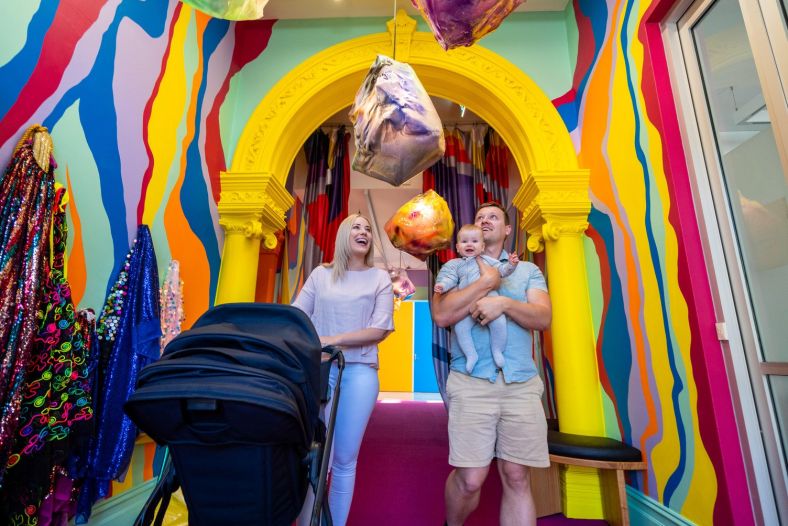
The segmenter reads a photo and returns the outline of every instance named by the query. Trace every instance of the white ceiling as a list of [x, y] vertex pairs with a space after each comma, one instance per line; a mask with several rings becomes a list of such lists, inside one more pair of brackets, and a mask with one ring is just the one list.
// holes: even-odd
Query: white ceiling
[[[417, 9], [413, 7], [410, 0], [269, 0], [264, 10], [264, 18], [273, 19], [297, 19], [320, 18], [353, 17], [374, 17], [393, 16], [396, 8], [403, 8], [412, 16], [418, 13]], [[527, 0], [515, 10], [519, 11], [563, 11], [569, 0]]]

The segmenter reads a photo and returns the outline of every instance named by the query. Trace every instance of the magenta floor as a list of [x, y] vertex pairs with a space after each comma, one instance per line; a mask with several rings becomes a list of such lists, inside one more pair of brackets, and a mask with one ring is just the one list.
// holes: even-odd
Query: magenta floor
[[[444, 520], [443, 501], [444, 480], [450, 471], [447, 461], [448, 456], [447, 419], [443, 404], [411, 401], [395, 403], [379, 401], [372, 415], [360, 453], [355, 494], [348, 524], [352, 526], [404, 526], [441, 526]], [[491, 471], [483, 489], [480, 504], [465, 526], [492, 526], [498, 524], [498, 505], [501, 489], [497, 471]], [[605, 526], [605, 521], [567, 519], [561, 515], [539, 518], [538, 526]]]

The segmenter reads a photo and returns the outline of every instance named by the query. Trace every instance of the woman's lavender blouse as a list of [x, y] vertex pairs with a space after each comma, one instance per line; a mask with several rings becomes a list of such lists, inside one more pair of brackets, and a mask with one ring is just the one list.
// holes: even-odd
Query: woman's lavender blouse
[[[293, 304], [308, 315], [320, 336], [329, 336], [369, 328], [375, 328], [383, 330], [393, 330], [393, 295], [391, 279], [386, 271], [374, 268], [358, 271], [347, 271], [342, 279], [337, 282], [332, 281], [332, 269], [320, 265], [313, 270]], [[378, 367], [378, 345], [374, 344], [365, 346], [343, 347], [343, 353], [347, 362], [366, 363]]]

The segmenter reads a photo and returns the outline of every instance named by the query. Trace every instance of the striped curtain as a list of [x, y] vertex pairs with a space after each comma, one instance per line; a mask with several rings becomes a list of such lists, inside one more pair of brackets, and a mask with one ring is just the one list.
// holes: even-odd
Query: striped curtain
[[[444, 157], [423, 173], [423, 192], [432, 189], [446, 200], [455, 222], [455, 233], [462, 225], [474, 222], [476, 208], [483, 202], [496, 201], [506, 207], [509, 187], [509, 152], [507, 146], [496, 132], [485, 125], [475, 125], [468, 132], [456, 128], [445, 129], [446, 149]], [[432, 324], [432, 353], [437, 382], [445, 402], [445, 387], [449, 369], [449, 331]], [[432, 290], [440, 265], [456, 256], [453, 246], [428, 257], [428, 290]]]
[[473, 163], [475, 207], [484, 202], [495, 201], [505, 206], [508, 202], [509, 176], [509, 152], [508, 148], [499, 135], [493, 129], [485, 129], [487, 126], [476, 126], [471, 131], [469, 135], [470, 150]]
[[[350, 133], [344, 126], [327, 130], [317, 129], [307, 140], [304, 146], [307, 164], [307, 175], [303, 201], [297, 198], [285, 228], [274, 297], [281, 303], [291, 303], [306, 279], [315, 267], [333, 259], [335, 238], [339, 224], [347, 217], [350, 186], [350, 159], [348, 153]], [[290, 181], [295, 176], [291, 169]]]

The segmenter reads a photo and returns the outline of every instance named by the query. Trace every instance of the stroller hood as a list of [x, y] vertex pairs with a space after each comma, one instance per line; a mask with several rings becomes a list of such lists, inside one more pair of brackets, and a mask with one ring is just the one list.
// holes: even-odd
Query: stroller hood
[[160, 360], [144, 368], [140, 373], [136, 390], [123, 407], [139, 428], [161, 444], [250, 444], [273, 445], [291, 444], [306, 450], [310, 446], [319, 424], [321, 346], [319, 338], [307, 316], [297, 308], [277, 304], [238, 303], [219, 305], [204, 313], [191, 328], [173, 339], [167, 346]]

